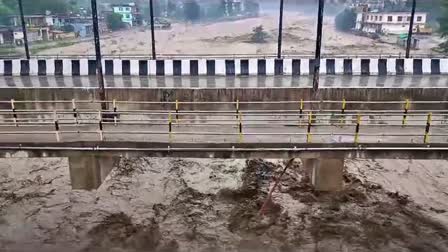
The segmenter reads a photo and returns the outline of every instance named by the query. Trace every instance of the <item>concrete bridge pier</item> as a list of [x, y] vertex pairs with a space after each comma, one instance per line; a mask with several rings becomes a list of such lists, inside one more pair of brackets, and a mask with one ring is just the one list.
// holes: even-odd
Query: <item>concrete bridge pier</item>
[[118, 156], [90, 152], [86, 153], [75, 153], [68, 156], [72, 189], [84, 189], [88, 190], [97, 189], [102, 183], [115, 165], [119, 160], [120, 157]]
[[343, 189], [343, 176], [344, 162], [344, 158], [322, 158], [313, 158], [305, 159], [303, 163], [311, 179], [313, 185], [317, 191], [339, 191]]

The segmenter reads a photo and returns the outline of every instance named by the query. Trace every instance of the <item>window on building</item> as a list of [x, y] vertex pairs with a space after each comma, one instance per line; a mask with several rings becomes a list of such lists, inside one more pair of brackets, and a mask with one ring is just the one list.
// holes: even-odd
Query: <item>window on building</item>
[[121, 7], [119, 7], [119, 11], [123, 11], [123, 8]]
[[387, 21], [390, 22], [394, 21], [393, 20], [392, 18], [394, 18], [392, 16], [388, 16], [388, 17]]
[[382, 21], [382, 16], [380, 16], [379, 19], [379, 21]]
[[125, 17], [126, 18], [128, 19], [131, 18], [130, 14], [126, 14]]
[[128, 7], [127, 6], [126, 11], [131, 11], [131, 9], [132, 8]]
[[422, 16], [417, 16], [417, 21], [420, 22], [422, 21]]
[[403, 18], [402, 16], [398, 16], [397, 21], [400, 22], [404, 19]]
[[378, 16], [375, 16], [375, 21], [378, 21]]

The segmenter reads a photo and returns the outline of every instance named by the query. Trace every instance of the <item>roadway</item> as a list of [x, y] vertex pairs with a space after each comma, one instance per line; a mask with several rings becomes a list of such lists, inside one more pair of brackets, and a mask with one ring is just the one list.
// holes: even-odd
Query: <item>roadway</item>
[[[134, 88], [287, 88], [291, 87], [304, 88], [312, 88], [312, 76], [252, 76], [230, 77], [220, 76], [216, 77], [202, 76], [147, 77], [125, 76], [105, 76], [105, 84], [107, 88], [125, 88], [129, 89]], [[418, 76], [414, 75], [396, 76], [320, 76], [320, 87], [323, 88], [448, 88], [448, 76], [434, 75], [426, 75]], [[53, 76], [31, 77], [10, 77], [4, 76], [0, 78], [0, 88], [81, 88], [85, 89], [98, 87], [98, 82], [96, 76], [91, 76], [57, 77]]]

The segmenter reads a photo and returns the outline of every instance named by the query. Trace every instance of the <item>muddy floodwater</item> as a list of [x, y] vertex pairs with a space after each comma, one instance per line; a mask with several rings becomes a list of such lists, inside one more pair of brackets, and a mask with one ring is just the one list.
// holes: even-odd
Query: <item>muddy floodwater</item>
[[0, 251], [80, 251], [84, 252], [97, 251], [271, 251], [413, 251], [448, 251], [448, 170], [448, 162], [443, 160], [347, 160], [344, 175], [345, 190], [334, 193], [323, 193], [314, 191], [299, 159], [285, 173], [262, 216], [260, 210], [274, 181], [285, 165], [283, 160], [235, 160], [156, 158], [122, 158], [99, 188], [91, 191], [71, 189], [68, 162], [62, 158], [31, 159], [12, 158], [0, 160]]

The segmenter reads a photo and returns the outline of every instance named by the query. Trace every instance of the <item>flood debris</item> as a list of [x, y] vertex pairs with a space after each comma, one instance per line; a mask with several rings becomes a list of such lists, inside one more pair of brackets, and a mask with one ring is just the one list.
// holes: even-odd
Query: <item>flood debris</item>
[[[351, 162], [344, 172], [344, 190], [336, 192], [319, 192], [314, 190], [309, 179], [309, 173], [299, 159], [292, 161], [286, 170], [286, 161], [276, 160], [224, 160], [153, 158], [131, 158], [122, 160], [96, 192], [57, 190], [57, 185], [63, 184], [60, 174], [51, 174], [54, 168], [40, 169], [35, 174], [26, 172], [27, 176], [41, 176], [44, 181], [55, 178], [51, 184], [43, 183], [29, 184], [39, 196], [53, 186], [56, 190], [44, 197], [15, 200], [11, 193], [23, 186], [11, 172], [2, 180], [0, 222], [0, 251], [32, 251], [36, 248], [54, 248], [62, 243], [66, 251], [153, 251], [157, 252], [208, 251], [345, 251], [448, 251], [448, 228], [435, 218], [446, 214], [439, 205], [428, 209], [414, 201], [412, 196], [399, 191], [385, 189], [388, 185], [370, 181], [367, 171], [355, 172]], [[370, 165], [368, 169], [373, 169], [377, 172], [389, 171], [384, 166]], [[16, 250], [23, 247], [25, 236], [30, 249]], [[265, 204], [264, 215], [258, 214]], [[271, 197], [267, 196], [277, 182]], [[34, 232], [26, 233], [25, 228]], [[29, 218], [21, 218], [21, 213]]]

